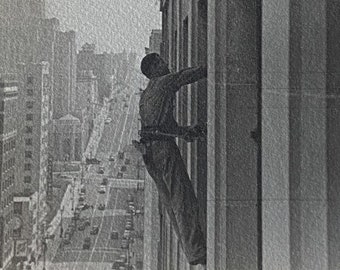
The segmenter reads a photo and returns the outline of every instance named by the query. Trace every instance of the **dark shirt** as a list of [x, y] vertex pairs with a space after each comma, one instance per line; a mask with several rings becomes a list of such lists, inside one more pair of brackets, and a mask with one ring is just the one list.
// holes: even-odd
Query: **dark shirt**
[[151, 78], [146, 89], [142, 93], [139, 105], [142, 127], [151, 126], [160, 126], [164, 128], [169, 132], [173, 132], [173, 130], [177, 128], [178, 125], [174, 118], [173, 109], [173, 102], [177, 92], [181, 87], [181, 86], [195, 82], [207, 76], [207, 71], [205, 67], [199, 67], [195, 68], [188, 68], [175, 73], [171, 73], [160, 77]]

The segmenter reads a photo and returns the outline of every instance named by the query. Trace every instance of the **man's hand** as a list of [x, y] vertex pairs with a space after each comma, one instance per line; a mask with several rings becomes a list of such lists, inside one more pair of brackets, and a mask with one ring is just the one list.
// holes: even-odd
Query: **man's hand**
[[144, 144], [136, 140], [132, 140], [132, 143], [135, 148], [141, 153], [143, 154], [141, 155], [145, 155], [146, 153], [146, 148]]

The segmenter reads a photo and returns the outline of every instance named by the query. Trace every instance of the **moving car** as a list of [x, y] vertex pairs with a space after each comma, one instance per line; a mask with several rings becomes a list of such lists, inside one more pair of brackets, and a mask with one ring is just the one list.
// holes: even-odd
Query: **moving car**
[[112, 270], [118, 270], [125, 269], [123, 270], [127, 269], [125, 268], [126, 262], [125, 264], [124, 260], [118, 259], [113, 263], [112, 268]]
[[92, 226], [90, 233], [92, 235], [97, 235], [99, 231], [99, 226], [93, 225], [95, 226]]
[[91, 244], [91, 238], [90, 237], [86, 237], [84, 240], [83, 247], [83, 249], [89, 249]]
[[105, 210], [105, 204], [99, 204], [98, 206], [98, 210]]
[[123, 234], [123, 238], [125, 239], [129, 239], [130, 237], [130, 231], [125, 229], [125, 230]]
[[85, 200], [85, 199], [84, 195], [80, 195], [78, 199], [79, 202], [84, 202]]
[[72, 242], [70, 241], [71, 237], [70, 234], [65, 233], [63, 240], [63, 244], [66, 245], [70, 244]]
[[125, 229], [131, 231], [129, 230], [133, 230], [133, 226], [132, 223], [128, 223], [125, 225]]
[[107, 118], [106, 120], [105, 118], [105, 124], [108, 124], [112, 122], [112, 119], [111, 118]]
[[131, 163], [130, 159], [126, 158], [125, 161], [125, 165], [129, 165]]
[[120, 159], [124, 159], [124, 152], [118, 152], [118, 158]]
[[101, 185], [104, 186], [106, 186], [108, 183], [108, 179], [107, 178], [103, 178], [102, 181]]
[[110, 239], [112, 240], [116, 240], [120, 237], [119, 236], [117, 231], [112, 231], [110, 235]]
[[105, 185], [101, 185], [98, 192], [102, 194], [104, 194], [106, 191], [106, 186]]
[[101, 161], [95, 158], [86, 158], [86, 164], [100, 164]]
[[90, 205], [87, 203], [85, 203], [81, 202], [77, 207], [76, 209], [78, 209], [82, 211], [86, 210], [90, 208]]

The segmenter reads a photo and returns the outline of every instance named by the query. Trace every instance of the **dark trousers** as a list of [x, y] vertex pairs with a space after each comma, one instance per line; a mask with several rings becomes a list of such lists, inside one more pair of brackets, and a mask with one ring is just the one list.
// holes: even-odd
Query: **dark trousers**
[[155, 182], [160, 196], [161, 201], [167, 210], [169, 216], [173, 227], [179, 239], [189, 262], [194, 264], [196, 261], [206, 258], [206, 243], [200, 225], [198, 203], [184, 163], [179, 150], [174, 140], [166, 141], [155, 141], [148, 143], [146, 153], [143, 157], [148, 172]]

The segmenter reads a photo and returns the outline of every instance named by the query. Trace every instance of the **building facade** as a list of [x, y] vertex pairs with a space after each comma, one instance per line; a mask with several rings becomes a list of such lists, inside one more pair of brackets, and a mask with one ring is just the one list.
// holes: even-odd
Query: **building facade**
[[0, 143], [0, 195], [0, 201], [1, 205], [0, 210], [0, 269], [9, 269], [14, 253], [14, 245], [12, 237], [13, 211], [13, 199], [16, 175], [16, 161], [17, 131], [16, 121], [17, 117], [17, 110], [18, 106], [17, 102], [18, 98], [18, 85], [16, 77], [12, 74], [0, 74], [0, 99], [1, 103], [0, 110], [0, 132], [1, 136]]
[[84, 145], [82, 148], [83, 153], [88, 142], [94, 126], [94, 121], [99, 103], [98, 102], [98, 84], [97, 77], [94, 75], [92, 70], [84, 70], [79, 72], [77, 76], [76, 96], [77, 96], [76, 102], [74, 106], [74, 110], [73, 115], [80, 119], [82, 124], [82, 140]]
[[152, 53], [156, 53], [160, 54], [162, 39], [162, 30], [160, 29], [153, 29], [149, 38], [149, 46], [147, 49], [146, 54]]
[[[35, 257], [41, 253], [41, 233], [40, 226], [43, 222], [48, 211], [46, 202], [47, 182], [48, 172], [47, 172], [49, 152], [48, 148], [50, 124], [51, 124], [50, 113], [50, 92], [51, 82], [49, 74], [49, 65], [46, 61], [38, 64], [33, 63], [29, 64], [22, 64], [18, 66], [19, 87], [20, 91], [18, 104], [21, 109], [18, 113], [17, 124], [18, 129], [17, 152], [16, 156], [18, 160], [17, 173], [14, 202], [15, 215], [17, 222], [22, 221], [22, 225], [15, 229], [13, 236], [18, 246], [23, 246], [25, 240], [27, 245], [26, 250], [26, 254], [22, 253], [15, 257], [23, 257], [28, 258]], [[22, 209], [28, 209], [31, 211], [25, 211]]]
[[[340, 159], [337, 140], [340, 130], [337, 121], [339, 112], [338, 91], [339, 75], [336, 71], [339, 64], [337, 38], [340, 27], [337, 18], [340, 14], [340, 7], [336, 0], [323, 0], [318, 2], [289, 0], [262, 1], [200, 0], [187, 1], [177, 0], [162, 0], [161, 5], [163, 39], [161, 53], [173, 71], [190, 66], [208, 65], [208, 78], [182, 89], [178, 94], [175, 106], [177, 120], [182, 125], [208, 122], [208, 135], [206, 140], [190, 143], [178, 142], [200, 204], [202, 223], [206, 233], [208, 258], [207, 269], [338, 269], [340, 264], [338, 253], [340, 245], [338, 199], [336, 195], [340, 186], [337, 180], [339, 173], [337, 164]], [[161, 208], [158, 218], [160, 223], [159, 256], [155, 269], [192, 269], [187, 264], [166, 214]]]
[[57, 120], [54, 120], [53, 128], [54, 148], [54, 161], [82, 161], [82, 149], [83, 151], [82, 142], [82, 125], [80, 120], [72, 115], [69, 114]]
[[77, 58], [77, 67], [78, 77], [83, 71], [92, 70], [94, 75], [97, 77], [98, 89], [98, 100], [102, 103], [104, 96], [109, 97], [113, 86], [113, 77], [116, 71], [116, 63], [114, 59], [114, 54], [105, 52], [101, 54], [95, 53], [95, 44], [85, 43], [82, 48], [78, 53]]
[[42, 61], [39, 49], [39, 42], [40, 44], [45, 33], [41, 30], [44, 24], [45, 16], [45, 0], [20, 0], [16, 1], [2, 0], [0, 2], [0, 16], [2, 19], [0, 23], [0, 33], [1, 37], [0, 44], [0, 68], [3, 72], [5, 71], [16, 72], [16, 65], [20, 62], [37, 62]]

